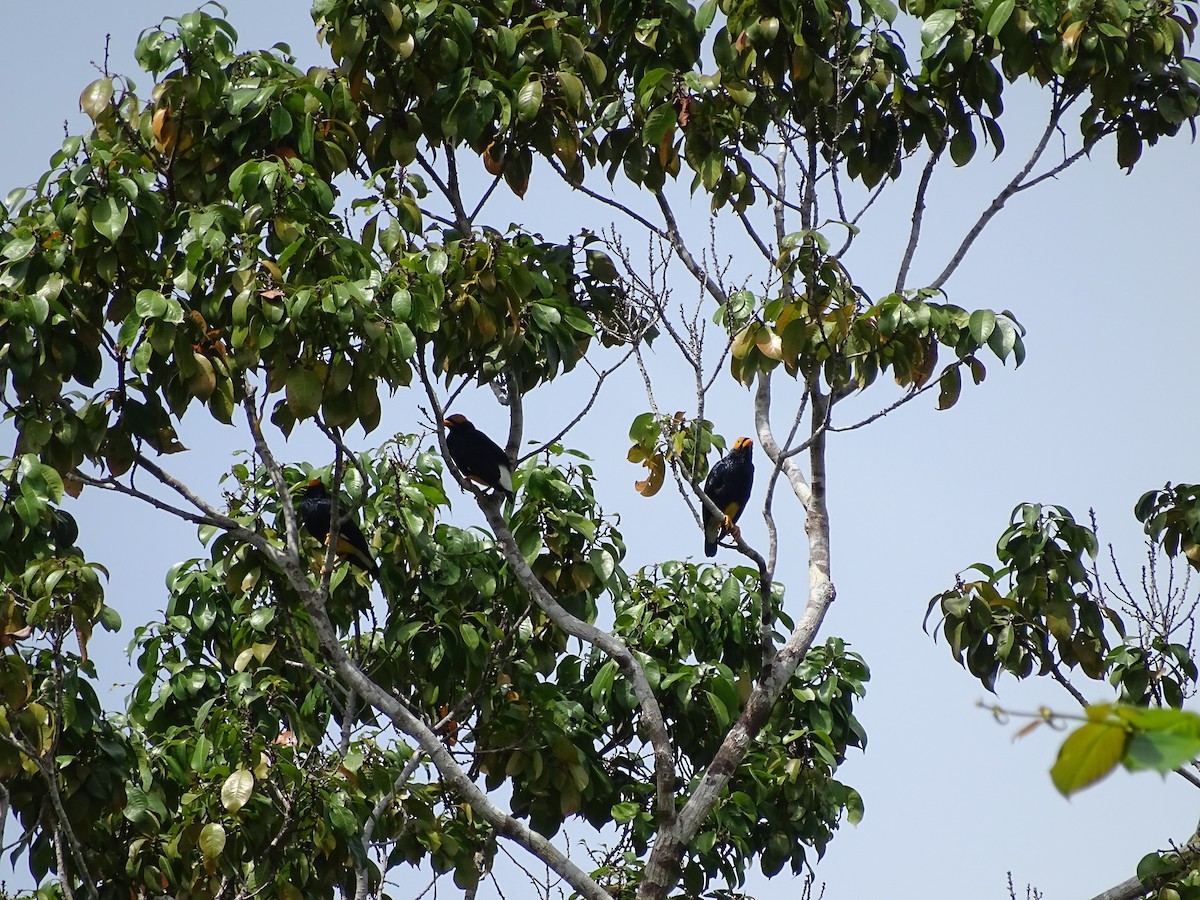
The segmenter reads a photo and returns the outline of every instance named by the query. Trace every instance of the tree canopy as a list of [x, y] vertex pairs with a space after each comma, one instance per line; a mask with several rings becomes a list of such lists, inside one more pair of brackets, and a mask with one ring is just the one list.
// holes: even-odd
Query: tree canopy
[[[828, 513], [827, 439], [923, 398], [948, 411], [997, 363], [1026, 359], [1020, 312], [952, 304], [946, 282], [1006, 201], [1095, 154], [1132, 169], [1146, 148], [1192, 124], [1200, 107], [1200, 64], [1188, 57], [1197, 18], [1192, 5], [1154, 2], [804, 2], [488, 3], [316, 0], [312, 15], [331, 64], [301, 71], [286, 45], [248, 52], [216, 4], [145, 30], [136, 49], [151, 89], [107, 71], [80, 94], [90, 132], [67, 138], [36, 187], [9, 194], [0, 226], [0, 398], [15, 439], [0, 510], [0, 768], [7, 807], [25, 834], [16, 848], [46, 896], [367, 897], [388, 892], [388, 871], [421, 864], [472, 894], [504, 848], [588, 898], [736, 897], [749, 870], [808, 872], [843, 823], [861, 818], [864, 799], [838, 776], [847, 754], [867, 744], [854, 710], [870, 679], [866, 660], [821, 626], [835, 594]], [[1096, 532], [1062, 508], [1024, 504], [998, 544], [999, 567], [981, 563], [930, 603], [931, 617], [955, 656], [989, 689], [1000, 673], [1113, 682], [1120, 704], [1089, 707], [1053, 775], [1067, 793], [1118, 764], [1169, 771], [1200, 751], [1200, 729], [1179, 708], [1197, 680], [1189, 648], [1153, 615], [1131, 630], [1099, 585]], [[572, 437], [613, 373], [636, 370], [647, 388], [617, 431], [646, 498], [669, 486], [702, 547], [701, 516], [723, 514], [702, 491], [711, 465], [736, 442], [707, 401], [718, 378], [742, 385], [758, 459], [752, 506], [766, 521], [761, 544], [727, 528], [717, 564], [630, 557], [620, 521], [647, 501], [631, 492], [621, 511], [601, 506], [590, 456]], [[123, 715], [102, 709], [92, 632], [120, 626], [120, 603], [105, 596], [106, 567], [78, 549], [69, 508], [105, 490], [126, 496], [146, 521], [170, 516], [197, 526], [196, 555], [166, 572], [166, 615], [135, 629], [136, 680]], [[941, 167], [983, 163], [1004, 153], [1005, 92], [1014, 81], [1038, 84], [1048, 99], [1041, 137], [929, 283], [910, 283], [930, 180]], [[471, 392], [505, 410], [515, 500], [478, 485], [449, 456], [444, 421]], [[910, 172], [917, 188], [893, 284], [857, 279], [848, 256], [878, 196]], [[1152, 541], [1200, 566], [1199, 490], [1184, 484], [1148, 494], [1136, 507]], [[233, 429], [241, 450], [218, 485], [189, 483], [177, 473], [185, 428], [198, 419]], [[526, 197], [570, 189], [571, 213], [552, 234], [491, 217], [497, 192]], [[679, 222], [689, 193], [752, 250], [736, 264]], [[1145, 889], [1185, 892], [1196, 872], [1187, 852], [1144, 862]], [[300, 498], [313, 482], [329, 486], [328, 538], [304, 526]], [[558, 434], [526, 434], [527, 407], [570, 399]], [[385, 406], [402, 398], [426, 414], [410, 431], [379, 436]], [[662, 349], [691, 396], [681, 412], [664, 402]], [[785, 593], [779, 562], [803, 545], [808, 579]], [[362, 525], [367, 553], [347, 565], [336, 540]], [[467, 527], [449, 514], [461, 488], [487, 527]], [[289, 435], [319, 433], [321, 456], [295, 459]], [[586, 836], [587, 858], [569, 855], [564, 829]]]

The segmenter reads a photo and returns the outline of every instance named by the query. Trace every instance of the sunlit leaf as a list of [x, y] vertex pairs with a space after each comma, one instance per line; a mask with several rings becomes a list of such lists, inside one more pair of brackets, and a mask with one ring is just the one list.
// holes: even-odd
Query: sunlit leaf
[[253, 792], [254, 782], [253, 774], [247, 769], [239, 768], [230, 774], [223, 784], [221, 791], [221, 802], [225, 809], [232, 813], [238, 812], [249, 800]]
[[1103, 778], [1113, 771], [1124, 755], [1128, 737], [1126, 730], [1120, 725], [1104, 722], [1089, 722], [1076, 729], [1064, 740], [1050, 774], [1055, 786], [1065, 796], [1069, 796]]
[[114, 91], [112, 79], [107, 77], [101, 77], [90, 83], [81, 94], [79, 100], [80, 109], [93, 120], [99, 119], [109, 107]]

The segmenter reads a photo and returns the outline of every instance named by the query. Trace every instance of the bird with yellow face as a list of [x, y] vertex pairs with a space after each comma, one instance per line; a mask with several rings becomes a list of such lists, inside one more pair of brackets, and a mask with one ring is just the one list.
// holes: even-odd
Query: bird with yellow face
[[748, 502], [752, 487], [754, 470], [752, 456], [753, 441], [747, 437], [739, 437], [734, 443], [732, 450], [712, 467], [705, 483], [704, 492], [721, 511], [724, 517], [713, 514], [706, 505], [702, 511], [706, 556], [714, 558], [720, 537], [726, 534], [739, 535], [736, 523]]

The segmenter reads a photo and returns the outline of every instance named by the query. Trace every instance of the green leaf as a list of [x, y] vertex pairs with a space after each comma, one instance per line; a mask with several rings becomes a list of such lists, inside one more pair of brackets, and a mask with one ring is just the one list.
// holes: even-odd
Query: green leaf
[[354, 814], [345, 804], [332, 804], [329, 808], [329, 821], [334, 830], [348, 837], [357, 834], [359, 828], [359, 824]]
[[957, 166], [966, 165], [974, 155], [977, 143], [973, 133], [968, 126], [956, 132], [950, 141], [950, 152], [952, 160]]
[[160, 292], [152, 290], [143, 290], [138, 293], [135, 303], [135, 310], [141, 318], [162, 318], [167, 311], [168, 306], [167, 300]]
[[1000, 360], [1004, 361], [1013, 350], [1017, 340], [1017, 332], [1012, 323], [1006, 317], [997, 317], [995, 321], [995, 329], [988, 338], [988, 345]]
[[129, 783], [126, 786], [126, 804], [122, 811], [123, 816], [135, 824], [154, 821], [149, 810], [149, 799], [144, 791], [135, 784]]
[[116, 610], [106, 605], [102, 607], [100, 614], [100, 624], [108, 631], [114, 633], [119, 632], [121, 625], [121, 619], [119, 614]]
[[951, 366], [945, 370], [940, 378], [939, 397], [937, 409], [944, 410], [951, 408], [958, 401], [961, 391], [961, 374], [958, 366]]
[[473, 651], [479, 647], [481, 640], [478, 630], [469, 623], [464, 622], [459, 625], [459, 633], [468, 649]]
[[518, 117], [521, 121], [526, 123], [534, 121], [537, 117], [543, 101], [544, 93], [543, 85], [539, 79], [531, 79], [522, 86], [517, 95], [517, 107]]
[[864, 806], [863, 799], [857, 790], [849, 789], [845, 802], [847, 817], [847, 821], [852, 825], [857, 826], [861, 821], [864, 814]]
[[584, 86], [580, 78], [572, 72], [560, 71], [557, 75], [560, 92], [567, 101], [571, 110], [580, 112], [584, 107]]
[[111, 243], [115, 243], [123, 232], [128, 218], [128, 209], [124, 204], [111, 197], [105, 197], [98, 201], [92, 212], [92, 222], [97, 231]]
[[987, 24], [987, 33], [993, 37], [997, 37], [1011, 16], [1015, 8], [1015, 0], [1000, 0], [992, 12]]
[[635, 818], [640, 810], [639, 804], [632, 802], [621, 802], [616, 804], [610, 809], [614, 820], [617, 824], [628, 822]]
[[1123, 760], [1124, 765], [1132, 771], [1149, 769], [1165, 774], [1189, 763], [1200, 755], [1200, 736], [1178, 731], [1152, 731], [1135, 735], [1130, 741]]
[[642, 130], [643, 143], [653, 147], [659, 146], [663, 139], [674, 127], [677, 121], [677, 114], [673, 104], [669, 102], [657, 106], [647, 117]]
[[898, 9], [896, 5], [889, 0], [865, 0], [866, 5], [875, 15], [884, 20], [889, 24], [893, 23], [898, 13]]
[[33, 314], [33, 318], [34, 324], [39, 326], [45, 323], [49, 315], [50, 308], [48, 300], [41, 295], [35, 294], [25, 298]]
[[392, 330], [395, 349], [395, 357], [399, 359], [409, 359], [416, 353], [416, 338], [408, 325], [403, 322], [393, 323]]
[[609, 659], [599, 670], [588, 688], [590, 695], [594, 701], [604, 702], [612, 688], [617, 671], [617, 665], [615, 661]]
[[1141, 881], [1148, 883], [1157, 876], [1174, 874], [1178, 867], [1156, 852], [1151, 852], [1142, 858], [1137, 865], [1136, 874]]
[[1130, 170], [1140, 158], [1142, 151], [1142, 140], [1135, 125], [1126, 120], [1122, 120], [1117, 129], [1117, 158], [1119, 166]]
[[714, 19], [718, 5], [717, 0], [705, 0], [700, 6], [696, 13], [694, 22], [697, 31], [702, 32], [707, 29]]
[[996, 316], [991, 310], [981, 309], [972, 313], [969, 320], [969, 333], [976, 344], [981, 345], [989, 338], [996, 326]]
[[446, 270], [448, 263], [448, 256], [445, 251], [438, 249], [434, 249], [428, 255], [426, 262], [426, 269], [432, 275], [440, 277]]
[[607, 79], [607, 68], [603, 61], [594, 52], [586, 51], [582, 61], [582, 71], [591, 86], [595, 88], [602, 87]]
[[36, 245], [36, 239], [32, 233], [27, 233], [10, 240], [5, 246], [2, 254], [4, 258], [15, 262], [25, 258], [31, 253]]
[[41, 518], [41, 505], [35, 497], [23, 493], [12, 501], [17, 514], [27, 527], [33, 528], [38, 524]]
[[931, 14], [922, 25], [921, 29], [922, 41], [924, 45], [929, 46], [936, 44], [948, 33], [956, 22], [957, 9], [940, 9]]
[[298, 420], [313, 416], [319, 408], [322, 398], [322, 381], [319, 375], [310, 369], [299, 366], [289, 372], [285, 386], [287, 407]]
[[615, 570], [615, 560], [610, 552], [601, 548], [596, 548], [591, 551], [589, 555], [589, 561], [595, 573], [601, 582], [606, 583], [613, 574]]
[[1126, 730], [1119, 725], [1103, 722], [1090, 722], [1078, 728], [1067, 737], [1059, 751], [1058, 757], [1050, 773], [1055, 786], [1064, 796], [1068, 796], [1092, 784], [1108, 775], [1121, 760], [1125, 752], [1128, 736]]

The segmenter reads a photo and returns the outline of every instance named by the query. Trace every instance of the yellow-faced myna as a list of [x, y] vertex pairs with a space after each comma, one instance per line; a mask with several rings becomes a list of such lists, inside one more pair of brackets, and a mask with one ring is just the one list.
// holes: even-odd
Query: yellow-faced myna
[[709, 557], [715, 556], [719, 538], [726, 533], [737, 533], [736, 522], [748, 502], [753, 481], [752, 439], [745, 437], [738, 437], [730, 453], [715, 463], [710, 471], [705, 483], [704, 492], [724, 514], [723, 518], [714, 515], [706, 506], [701, 513], [705, 538], [705, 554]]
[[[319, 480], [312, 480], [305, 485], [301, 500], [297, 508], [304, 528], [324, 544], [327, 540], [331, 526], [332, 501], [325, 485]], [[348, 518], [341, 521], [335, 553], [378, 580], [379, 569], [370, 552], [366, 539], [356, 522]]]
[[463, 475], [478, 483], [497, 490], [509, 497], [513, 496], [512, 477], [513, 465], [505, 452], [461, 414], [453, 414], [443, 421], [448, 430], [446, 444], [450, 456]]

